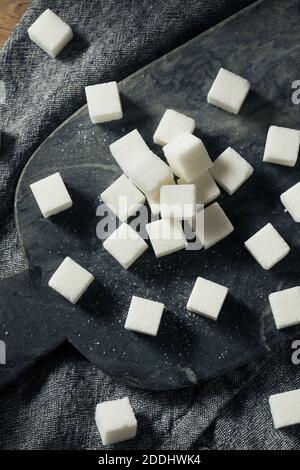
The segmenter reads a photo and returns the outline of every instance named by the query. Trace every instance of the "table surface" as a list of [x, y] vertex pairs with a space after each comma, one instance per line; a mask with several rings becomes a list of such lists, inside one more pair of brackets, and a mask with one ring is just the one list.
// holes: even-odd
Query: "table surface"
[[25, 11], [29, 6], [32, 0], [0, 0], [0, 47], [2, 47], [7, 39], [9, 35], [14, 28]]

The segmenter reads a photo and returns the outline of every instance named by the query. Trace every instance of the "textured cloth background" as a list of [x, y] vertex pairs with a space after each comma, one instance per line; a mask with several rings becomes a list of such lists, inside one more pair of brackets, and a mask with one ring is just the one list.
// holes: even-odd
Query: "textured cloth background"
[[[7, 93], [6, 106], [0, 106], [3, 134], [0, 161], [0, 268], [2, 277], [21, 270], [25, 265], [16, 235], [13, 217], [13, 200], [17, 179], [24, 164], [41, 142], [62, 122], [85, 102], [84, 86], [107, 80], [120, 80], [141, 67], [252, 2], [248, 0], [233, 1], [229, 0], [159, 0], [105, 0], [36, 0], [23, 18], [0, 54], [0, 79], [5, 80]], [[278, 431], [274, 431], [268, 405], [269, 394], [300, 387], [300, 366], [292, 365], [290, 345], [224, 377], [192, 389], [175, 392], [150, 392], [131, 388], [115, 382], [80, 356], [71, 346], [65, 345], [38, 364], [0, 394], [0, 449], [101, 449], [102, 445], [94, 423], [94, 410], [97, 402], [128, 395], [137, 414], [139, 429], [137, 439], [116, 446], [116, 448], [163, 449], [247, 449], [254, 448], [277, 449], [300, 449], [300, 427]], [[28, 39], [26, 29], [47, 6], [51, 8], [73, 27], [75, 39], [56, 60], [52, 60]]]

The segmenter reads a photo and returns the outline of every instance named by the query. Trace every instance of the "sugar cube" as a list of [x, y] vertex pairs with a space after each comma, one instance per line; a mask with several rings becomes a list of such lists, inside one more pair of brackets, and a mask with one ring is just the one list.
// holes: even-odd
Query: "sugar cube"
[[198, 277], [193, 288], [187, 304], [187, 308], [188, 310], [202, 315], [213, 320], [217, 320], [222, 307], [228, 292], [228, 288], [214, 282], [208, 280], [201, 277]]
[[209, 103], [233, 114], [238, 114], [250, 89], [250, 85], [249, 81], [221, 67], [209, 91], [207, 98], [208, 103]]
[[80, 298], [94, 280], [94, 276], [81, 266], [70, 258], [71, 257], [66, 257], [52, 276], [48, 283], [51, 288], [71, 302], [72, 304], [76, 304]]
[[217, 202], [215, 202], [204, 209], [204, 214], [203, 221], [204, 227], [200, 227], [201, 231], [197, 229], [197, 235], [205, 249], [207, 249], [211, 247], [229, 235], [234, 229], [234, 228], [230, 221], [221, 207]]
[[268, 270], [270, 269], [281, 260], [290, 252], [290, 248], [285, 241], [273, 226], [271, 223], [269, 223], [266, 225], [245, 242], [245, 246], [256, 260], [260, 264], [263, 269]]
[[129, 171], [128, 176], [137, 187], [148, 196], [155, 198], [161, 187], [163, 185], [175, 184], [174, 179], [172, 172], [170, 168], [165, 162], [152, 152], [148, 152], [145, 156], [142, 161]]
[[125, 175], [121, 175], [118, 179], [107, 188], [100, 196], [105, 205], [123, 222], [127, 222], [126, 221], [129, 217], [135, 214], [140, 207], [145, 203], [145, 197], [132, 183]]
[[263, 161], [265, 162], [287, 166], [294, 167], [297, 161], [300, 141], [300, 132], [293, 129], [275, 126], [270, 126], [268, 131], [266, 143], [264, 152]]
[[150, 150], [146, 143], [137, 129], [135, 129], [116, 141], [110, 145], [110, 150], [113, 156], [124, 173], [128, 176], [130, 171], [135, 169], [135, 167], [144, 161]]
[[136, 129], [110, 145], [110, 151], [123, 171], [139, 189], [147, 195], [153, 198], [159, 193], [160, 186], [164, 184], [170, 184], [174, 183], [173, 175], [169, 166], [161, 159], [151, 151], [142, 137]]
[[153, 336], [156, 336], [159, 328], [164, 308], [164, 304], [159, 302], [135, 296], [133, 296], [131, 302], [128, 314], [125, 325], [125, 329], [137, 332]]
[[73, 203], [61, 176], [60, 173], [57, 172], [30, 185], [30, 188], [39, 207], [44, 217], [47, 218], [53, 215], [55, 215], [71, 207]]
[[295, 222], [300, 223], [300, 182], [291, 187], [283, 193], [281, 194], [280, 198], [284, 206], [290, 214], [294, 220]]
[[196, 186], [193, 184], [187, 184], [185, 185], [165, 185], [161, 187], [160, 192], [160, 212], [162, 218], [169, 218], [169, 217], [181, 220], [186, 220], [190, 219], [194, 217], [196, 213]]
[[270, 396], [269, 401], [272, 416], [275, 428], [277, 429], [291, 425], [300, 424], [300, 389], [290, 391], [276, 394]]
[[167, 144], [173, 140], [180, 135], [186, 133], [193, 133], [195, 129], [196, 125], [195, 120], [190, 117], [178, 112], [171, 109], [167, 109], [164, 114], [153, 137], [154, 143], [163, 146]]
[[213, 164], [201, 139], [191, 134], [183, 134], [162, 148], [168, 162], [172, 170], [175, 175], [182, 178], [189, 183], [208, 170]]
[[128, 397], [123, 397], [125, 398], [115, 400], [107, 401], [97, 404], [95, 418], [97, 427], [100, 434], [103, 445], [108, 445], [128, 440], [136, 436], [137, 428], [137, 421], [130, 403]]
[[300, 324], [300, 286], [295, 287], [271, 293], [269, 296], [269, 300], [277, 329], [280, 329]]
[[118, 227], [103, 243], [104, 249], [108, 251], [125, 269], [128, 269], [145, 251], [148, 247], [147, 243], [143, 240], [139, 234], [127, 224], [124, 223]]
[[31, 40], [53, 58], [55, 58], [71, 40], [73, 36], [72, 28], [68, 25], [57, 15], [51, 9], [46, 9], [35, 21], [28, 29], [28, 33]]
[[[193, 184], [195, 184], [197, 193], [196, 200], [196, 204], [207, 204], [211, 202], [217, 198], [220, 194], [220, 190], [214, 180], [209, 171], [205, 171], [207, 172], [202, 173], [199, 177], [192, 181]], [[186, 184], [185, 180], [181, 178], [177, 179], [177, 184]]]
[[146, 224], [146, 230], [149, 236], [155, 254], [157, 258], [167, 255], [185, 248], [187, 243], [186, 238], [181, 225], [180, 221], [176, 219], [161, 219], [156, 221]]
[[231, 147], [229, 147], [213, 162], [213, 166], [210, 170], [211, 173], [216, 182], [230, 195], [231, 195], [252, 175], [253, 171], [253, 167]]
[[118, 87], [117, 83], [114, 81], [106, 83], [103, 83], [85, 87], [85, 90], [90, 118], [93, 123], [101, 123], [121, 119], [123, 116], [121, 104]]

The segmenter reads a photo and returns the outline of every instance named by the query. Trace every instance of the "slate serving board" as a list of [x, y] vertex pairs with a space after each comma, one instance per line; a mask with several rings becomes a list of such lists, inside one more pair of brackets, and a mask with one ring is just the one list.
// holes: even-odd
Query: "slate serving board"
[[[15, 213], [19, 234], [28, 263], [28, 270], [0, 281], [0, 336], [7, 344], [7, 365], [0, 366], [0, 387], [15, 378], [26, 368], [67, 339], [87, 358], [112, 376], [133, 385], [154, 389], [167, 389], [184, 387], [215, 377], [241, 365], [297, 333], [297, 327], [277, 332], [269, 306], [268, 293], [299, 284], [300, 255], [299, 250], [300, 228], [285, 211], [278, 196], [300, 178], [299, 164], [294, 168], [263, 164], [262, 157], [267, 130], [270, 124], [297, 128], [299, 124], [299, 108], [291, 103], [291, 82], [297, 78], [300, 67], [299, 1], [260, 1], [119, 83], [125, 119], [101, 125], [92, 125], [85, 106], [57, 129], [38, 149], [25, 167], [18, 184], [15, 199]], [[110, 153], [108, 145], [134, 128], [139, 130], [156, 153], [162, 156], [161, 148], [152, 144], [152, 136], [165, 109], [170, 107], [194, 117], [197, 123], [196, 134], [204, 140], [211, 156], [215, 158], [230, 144], [254, 166], [255, 173], [238, 192], [230, 197], [223, 193], [219, 201], [236, 228], [232, 235], [209, 250], [179, 252], [157, 260], [151, 248], [126, 272], [104, 249], [96, 234], [99, 194], [121, 174]], [[233, 116], [206, 103], [206, 95], [220, 65], [249, 79], [253, 87], [240, 114]], [[46, 283], [67, 254], [94, 274], [97, 279], [75, 307], [49, 288]], [[272, 222], [292, 248], [290, 254], [269, 272], [263, 270], [243, 247], [243, 242], [268, 222]], [[57, 171], [61, 173], [74, 201], [73, 208], [49, 219], [42, 218], [28, 184]], [[217, 323], [188, 312], [186, 303], [195, 280], [198, 275], [228, 286], [230, 293]], [[132, 294], [164, 302], [166, 307], [158, 337], [152, 338], [124, 330], [124, 323]]]

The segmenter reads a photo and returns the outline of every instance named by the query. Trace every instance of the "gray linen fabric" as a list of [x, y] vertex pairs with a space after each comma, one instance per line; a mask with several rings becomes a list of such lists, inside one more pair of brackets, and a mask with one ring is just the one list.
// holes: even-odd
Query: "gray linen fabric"
[[[85, 102], [83, 86], [107, 80], [120, 80], [139, 68], [252, 2], [248, 0], [233, 1], [193, 0], [125, 0], [121, 1], [113, 0], [35, 0], [0, 53], [0, 79], [5, 81], [7, 93], [6, 106], [0, 106], [3, 134], [0, 161], [0, 276], [4, 277], [22, 269], [25, 265], [16, 234], [13, 216], [13, 200], [17, 179], [24, 164], [41, 142], [62, 122]], [[191, 389], [174, 392], [152, 392], [134, 389], [118, 383], [86, 361], [70, 345], [65, 345], [35, 366], [0, 394], [0, 449], [101, 449], [102, 445], [94, 423], [94, 410], [97, 402], [128, 395], [137, 414], [139, 429], [137, 439], [113, 447], [120, 449], [134, 448], [143, 449], [247, 449], [251, 448], [280, 449], [300, 449], [300, 427], [280, 431], [274, 431], [268, 405], [269, 394], [300, 387], [300, 366], [292, 365], [290, 344], [256, 362], [216, 380]], [[26, 30], [36, 17], [47, 8], [51, 8], [70, 24], [75, 32], [75, 38], [55, 62], [29, 41]]]

